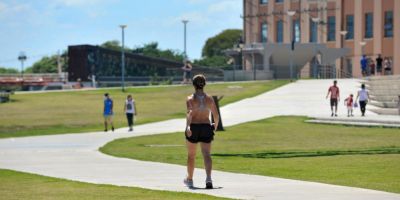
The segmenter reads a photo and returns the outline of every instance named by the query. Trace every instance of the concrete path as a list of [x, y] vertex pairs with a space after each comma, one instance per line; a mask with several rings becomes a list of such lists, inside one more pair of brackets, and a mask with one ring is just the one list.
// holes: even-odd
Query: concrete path
[[[335, 200], [340, 199], [385, 200], [400, 199], [400, 195], [378, 191], [332, 185], [260, 176], [213, 171], [213, 178], [216, 186], [221, 189], [207, 190], [200, 189], [190, 190], [183, 186], [182, 181], [186, 173], [185, 166], [151, 162], [147, 162], [108, 156], [99, 152], [98, 148], [111, 141], [118, 138], [182, 131], [185, 123], [184, 119], [178, 119], [137, 126], [134, 133], [127, 133], [125, 129], [120, 129], [113, 133], [105, 133], [101, 132], [82, 134], [73, 134], [4, 139], [0, 140], [0, 168], [8, 169], [85, 182], [130, 186], [162, 190], [193, 192], [225, 197], [245, 199], [269, 199], [274, 200], [307, 199], [330, 199]], [[312, 81], [299, 81], [253, 98], [246, 99], [226, 106], [221, 109], [224, 125], [229, 126], [279, 115], [304, 115], [314, 117], [329, 116], [330, 112], [328, 107], [329, 101], [324, 99], [328, 88], [332, 81], [326, 80], [314, 80]], [[357, 80], [339, 80], [343, 95], [351, 92], [355, 93], [358, 85]], [[203, 170], [197, 168], [195, 179], [195, 186], [203, 189], [205, 177]], [[367, 111], [367, 118], [380, 118]], [[344, 106], [340, 106], [340, 113], [344, 113]], [[185, 143], [183, 137], [181, 143]]]

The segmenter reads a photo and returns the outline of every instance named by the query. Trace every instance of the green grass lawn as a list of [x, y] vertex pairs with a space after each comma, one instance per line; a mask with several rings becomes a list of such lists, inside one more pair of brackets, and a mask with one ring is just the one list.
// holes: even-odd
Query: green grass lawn
[[[359, 187], [379, 190], [400, 193], [400, 129], [354, 127], [348, 126], [310, 124], [304, 122], [307, 118], [297, 117], [276, 117], [274, 118], [229, 127], [223, 132], [217, 132], [212, 149], [214, 169], [226, 171], [286, 178], [319, 182], [341, 185]], [[120, 139], [110, 143], [100, 149], [104, 153], [120, 157], [185, 165], [186, 161], [186, 150], [183, 145], [185, 141], [182, 133], [171, 133], [171, 134], [148, 136]], [[197, 166], [203, 167], [200, 152], [198, 152]], [[181, 145], [183, 146], [164, 146], [166, 145]], [[166, 144], [156, 146], [150, 144]]]
[[[180, 86], [128, 88], [124, 94], [120, 89], [106, 89], [90, 91], [53, 92], [37, 94], [17, 94], [12, 96], [12, 102], [0, 104], [0, 138], [24, 136], [97, 131], [103, 130], [103, 119], [102, 115], [103, 103], [103, 93], [108, 92], [114, 100], [115, 107], [114, 108], [115, 115], [114, 120], [116, 127], [126, 127], [127, 124], [123, 109], [124, 102], [128, 94], [132, 94], [137, 103], [138, 115], [136, 123], [139, 124], [164, 120], [174, 118], [184, 117], [186, 96], [193, 92], [193, 87], [189, 85], [185, 86]], [[216, 84], [210, 84], [205, 88], [207, 93], [211, 95], [224, 95], [220, 105], [225, 105], [247, 97], [251, 97], [276, 88], [289, 82], [284, 80], [278, 81], [271, 81], [243, 82]]]
[[54, 178], [7, 170], [0, 170], [0, 178], [1, 182], [0, 187], [0, 199], [9, 200], [31, 199], [52, 200], [82, 200], [86, 199], [107, 200], [133, 199], [148, 200], [169, 200], [204, 199], [226, 199], [205, 195], [181, 192], [172, 192], [152, 190], [130, 187], [121, 187], [108, 185], [92, 184], [72, 181]]

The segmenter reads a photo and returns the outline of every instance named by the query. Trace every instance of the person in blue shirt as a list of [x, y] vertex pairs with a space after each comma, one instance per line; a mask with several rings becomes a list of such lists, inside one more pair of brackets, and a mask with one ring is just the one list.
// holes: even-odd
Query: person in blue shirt
[[113, 101], [110, 97], [108, 93], [105, 93], [104, 96], [105, 97], [104, 102], [104, 107], [103, 112], [104, 120], [105, 130], [103, 131], [107, 132], [108, 130], [108, 124], [112, 125], [111, 126], [111, 130], [114, 131], [113, 120], [112, 122], [113, 110]]
[[367, 60], [366, 55], [363, 55], [360, 61], [361, 66], [362, 74], [364, 77], [367, 76], [367, 72], [368, 58]]

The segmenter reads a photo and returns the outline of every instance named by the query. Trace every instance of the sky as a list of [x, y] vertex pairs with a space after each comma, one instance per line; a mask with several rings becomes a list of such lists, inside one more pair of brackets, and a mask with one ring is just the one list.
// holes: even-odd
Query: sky
[[242, 21], [240, 17], [242, 13], [242, 0], [30, 0], [0, 0], [0, 67], [4, 67], [20, 69], [20, 63], [17, 58], [21, 51], [26, 53], [28, 59], [25, 63], [25, 67], [30, 66], [44, 56], [48, 56], [67, 49], [69, 45], [77, 45], [84, 44], [99, 45], [108, 40], [121, 40], [121, 33], [120, 24], [126, 24], [125, 35], [125, 45], [132, 48], [151, 42], [158, 42], [160, 48], [178, 50], [183, 52], [183, 19], [189, 20], [187, 27], [187, 53], [190, 59], [197, 59], [201, 57], [201, 50], [207, 38], [214, 36], [224, 30], [230, 28], [242, 29]]

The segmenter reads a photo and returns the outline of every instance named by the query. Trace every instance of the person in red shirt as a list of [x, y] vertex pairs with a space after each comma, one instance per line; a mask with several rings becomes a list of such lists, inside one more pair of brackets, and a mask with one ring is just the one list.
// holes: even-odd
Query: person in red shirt
[[[333, 84], [334, 85], [329, 87], [328, 92], [326, 98], [328, 98], [330, 93], [330, 104], [332, 113], [331, 116], [337, 116], [337, 107], [338, 103], [340, 100], [340, 95], [339, 88], [337, 86], [337, 82], [338, 81], [334, 80]], [[333, 109], [335, 106], [335, 110]]]
[[348, 115], [348, 117], [353, 116], [353, 94], [349, 94], [351, 95], [347, 98], [346, 98], [344, 102], [345, 102], [345, 106], [347, 107]]

